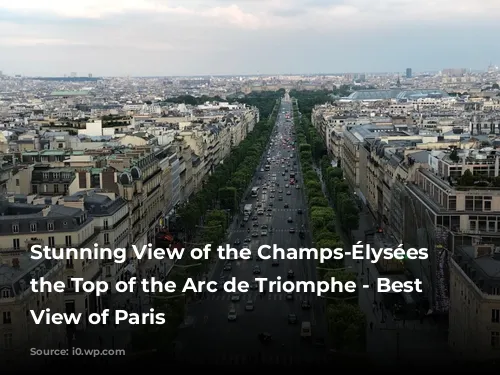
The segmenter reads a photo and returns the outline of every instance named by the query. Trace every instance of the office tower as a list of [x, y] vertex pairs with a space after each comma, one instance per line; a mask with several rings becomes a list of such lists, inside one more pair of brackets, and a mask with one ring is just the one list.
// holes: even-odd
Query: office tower
[[411, 68], [407, 68], [406, 71], [406, 78], [412, 78], [412, 70]]

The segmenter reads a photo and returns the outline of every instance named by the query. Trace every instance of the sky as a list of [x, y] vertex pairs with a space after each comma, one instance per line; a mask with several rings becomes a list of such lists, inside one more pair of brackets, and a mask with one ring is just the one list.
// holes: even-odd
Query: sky
[[366, 72], [402, 72], [409, 67], [415, 72], [436, 71], [446, 68], [486, 69], [489, 64], [500, 65], [498, 38], [500, 34], [500, 0], [218, 0], [0, 0], [0, 69], [5, 74], [19, 74], [27, 76], [60, 76], [74, 72], [81, 76], [148, 76], [203, 75], [292, 74]]

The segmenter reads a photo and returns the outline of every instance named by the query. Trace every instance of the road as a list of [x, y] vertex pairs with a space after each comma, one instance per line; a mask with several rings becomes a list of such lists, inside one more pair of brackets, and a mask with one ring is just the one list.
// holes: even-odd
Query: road
[[[190, 363], [267, 363], [271, 364], [320, 363], [328, 360], [326, 347], [314, 345], [314, 338], [324, 338], [326, 331], [324, 312], [324, 301], [315, 296], [304, 293], [294, 293], [294, 300], [288, 300], [285, 292], [267, 292], [261, 295], [258, 291], [252, 290], [241, 294], [241, 301], [231, 302], [232, 294], [221, 291], [214, 293], [206, 293], [203, 299], [189, 307], [189, 324], [181, 330], [176, 343], [176, 357], [178, 361]], [[244, 227], [237, 226], [229, 234], [228, 243], [233, 244], [237, 239], [241, 241], [250, 236], [247, 230], [258, 232], [259, 237], [252, 237], [249, 247], [254, 253], [260, 245], [273, 244], [286, 249], [310, 246], [311, 240], [307, 225], [307, 209], [303, 189], [294, 186], [284, 187], [290, 182], [289, 171], [299, 168], [292, 163], [283, 177], [284, 167], [279, 161], [271, 163], [270, 171], [262, 172], [262, 164], [255, 173], [253, 184], [257, 186], [266, 181], [270, 182], [267, 191], [261, 187], [257, 197], [249, 198], [244, 204], [251, 203], [255, 210], [259, 202], [265, 210], [264, 215], [258, 215], [256, 220], [249, 220]], [[239, 281], [253, 281], [255, 277], [264, 277], [275, 281], [279, 276], [286, 282], [288, 270], [294, 270], [295, 280], [316, 280], [316, 260], [280, 260], [279, 266], [272, 266], [272, 260], [258, 261], [254, 255], [252, 260], [231, 261], [232, 271], [223, 271], [225, 261], [221, 260], [217, 263], [212, 279], [218, 282], [223, 275], [227, 279], [234, 277]], [[294, 159], [298, 162], [297, 153], [283, 144], [282, 138], [289, 138], [293, 127], [293, 119], [287, 122], [282, 112], [292, 113], [291, 102], [283, 101], [275, 128], [276, 136], [270, 137], [274, 144], [268, 147], [269, 156], [276, 159], [288, 156], [291, 150], [295, 155]], [[312, 338], [304, 340], [301, 336], [301, 322], [311, 322]], [[262, 344], [257, 335], [263, 332], [272, 334], [272, 343]], [[237, 320], [233, 322], [228, 321], [228, 312], [233, 308], [237, 311]], [[299, 321], [295, 324], [288, 324], [288, 314], [296, 314]], [[304, 299], [311, 303], [311, 310], [303, 310], [300, 305]], [[248, 300], [254, 301], [254, 311], [246, 311], [245, 307]], [[269, 234], [262, 236], [260, 226], [268, 225]], [[254, 275], [252, 271], [256, 265], [260, 266], [261, 275]], [[305, 229], [305, 239], [299, 239], [299, 228]], [[301, 188], [302, 176], [298, 173], [297, 178]], [[296, 228], [296, 233], [289, 233], [291, 227]], [[288, 218], [292, 218], [293, 223], [288, 223]], [[259, 222], [255, 228], [253, 222]], [[297, 213], [300, 208], [303, 214]], [[280, 194], [284, 200], [279, 200]]]

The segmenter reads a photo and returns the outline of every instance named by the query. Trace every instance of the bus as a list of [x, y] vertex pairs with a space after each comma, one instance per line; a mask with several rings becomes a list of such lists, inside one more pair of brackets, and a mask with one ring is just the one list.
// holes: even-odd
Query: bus
[[259, 192], [259, 189], [261, 188], [257, 187], [253, 187], [251, 192], [251, 196], [253, 197], [257, 197]]

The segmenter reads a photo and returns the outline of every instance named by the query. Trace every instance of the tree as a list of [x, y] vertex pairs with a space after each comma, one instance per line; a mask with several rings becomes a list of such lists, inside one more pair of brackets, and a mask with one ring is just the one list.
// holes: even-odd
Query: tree
[[315, 197], [310, 200], [309, 205], [312, 207], [316, 206], [321, 207], [328, 207], [328, 201], [326, 198], [322, 197]]
[[450, 160], [455, 161], [453, 162], [458, 162], [460, 159], [458, 155], [458, 153], [457, 149], [453, 149], [451, 153], [449, 155]]
[[327, 308], [327, 317], [329, 325], [329, 331], [337, 349], [352, 350], [357, 350], [361, 349], [366, 325], [365, 316], [358, 306], [346, 303], [340, 303], [336, 304], [330, 304]]

